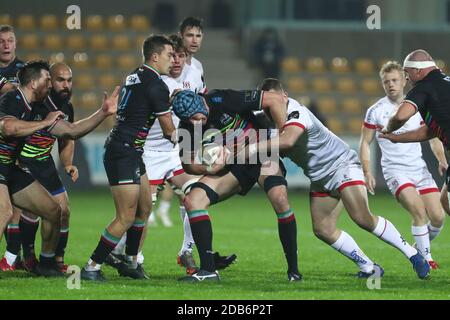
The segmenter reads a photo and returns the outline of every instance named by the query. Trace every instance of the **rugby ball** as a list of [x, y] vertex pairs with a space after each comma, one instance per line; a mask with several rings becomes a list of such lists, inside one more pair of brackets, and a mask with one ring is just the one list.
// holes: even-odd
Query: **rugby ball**
[[212, 166], [217, 160], [220, 154], [220, 153], [222, 146], [214, 143], [209, 143], [211, 144], [207, 144], [203, 145], [202, 150], [202, 157], [201, 155], [202, 160], [202, 164], [208, 166]]

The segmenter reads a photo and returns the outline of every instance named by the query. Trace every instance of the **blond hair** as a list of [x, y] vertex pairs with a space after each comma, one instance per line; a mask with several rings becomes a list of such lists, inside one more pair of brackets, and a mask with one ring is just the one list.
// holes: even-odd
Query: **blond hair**
[[388, 61], [384, 64], [383, 64], [379, 73], [380, 78], [382, 79], [385, 73], [387, 73], [391, 72], [395, 70], [399, 71], [400, 74], [403, 74], [403, 67], [396, 61]]

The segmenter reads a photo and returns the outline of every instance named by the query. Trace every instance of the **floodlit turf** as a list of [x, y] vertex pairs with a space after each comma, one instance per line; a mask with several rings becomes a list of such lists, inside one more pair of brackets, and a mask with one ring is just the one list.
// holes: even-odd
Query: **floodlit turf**
[[[239, 261], [228, 269], [221, 272], [222, 281], [218, 283], [187, 284], [177, 282], [177, 278], [184, 276], [183, 271], [176, 263], [176, 258], [182, 238], [182, 231], [177, 204], [173, 203], [171, 214], [175, 226], [171, 228], [156, 227], [150, 229], [145, 248], [145, 268], [151, 276], [151, 280], [139, 281], [119, 277], [116, 271], [107, 266], [103, 268], [108, 281], [102, 284], [82, 282], [80, 289], [67, 290], [65, 279], [49, 279], [37, 278], [22, 271], [11, 273], [0, 273], [0, 299], [148, 299], [152, 300], [173, 299], [450, 299], [450, 229], [446, 229], [432, 244], [433, 256], [441, 265], [441, 270], [433, 271], [431, 280], [423, 281], [417, 278], [409, 262], [401, 253], [354, 225], [343, 212], [338, 225], [351, 234], [369, 256], [384, 267], [385, 273], [380, 290], [369, 290], [364, 280], [355, 279], [352, 275], [357, 272], [357, 266], [314, 237], [311, 228], [308, 199], [305, 192], [290, 192], [290, 200], [298, 222], [299, 264], [305, 280], [299, 283], [287, 283], [286, 265], [278, 237], [276, 217], [263, 193], [257, 190], [245, 197], [237, 196], [221, 204], [214, 206], [210, 212], [214, 231], [214, 248], [222, 254], [236, 253]], [[66, 263], [83, 266], [96, 246], [101, 233], [113, 216], [113, 205], [109, 192], [70, 193], [72, 212], [69, 243], [66, 259]], [[410, 217], [388, 194], [381, 194], [369, 198], [373, 212], [382, 215], [392, 221], [410, 242]], [[5, 251], [5, 244], [3, 240], [0, 246], [1, 253]]]

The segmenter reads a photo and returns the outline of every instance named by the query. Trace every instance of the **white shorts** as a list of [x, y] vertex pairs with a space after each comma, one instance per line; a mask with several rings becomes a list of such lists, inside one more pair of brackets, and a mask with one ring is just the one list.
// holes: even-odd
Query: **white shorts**
[[150, 150], [145, 150], [142, 157], [145, 165], [149, 181], [151, 185], [159, 185], [164, 184], [165, 181], [173, 177], [184, 173], [178, 151], [174, 151], [164, 152]]
[[392, 171], [386, 170], [384, 173], [384, 177], [387, 185], [391, 193], [397, 198], [402, 190], [408, 187], [414, 187], [421, 195], [434, 192], [440, 192], [432, 176], [425, 166], [421, 171], [403, 171], [403, 172], [391, 170]]
[[339, 193], [345, 188], [350, 186], [359, 185], [365, 185], [365, 180], [363, 172], [360, 165], [356, 163], [350, 163], [345, 166], [339, 167], [336, 171], [329, 175], [317, 181], [312, 182], [310, 188], [310, 197], [334, 197], [338, 198], [340, 197]]

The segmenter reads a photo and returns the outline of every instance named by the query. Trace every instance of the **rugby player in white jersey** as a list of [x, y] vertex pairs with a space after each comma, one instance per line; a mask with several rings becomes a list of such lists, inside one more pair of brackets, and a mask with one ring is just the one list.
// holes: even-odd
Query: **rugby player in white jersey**
[[[373, 274], [380, 276], [385, 272], [382, 268], [370, 260], [361, 250], [351, 236], [335, 226], [340, 213], [335, 209], [341, 199], [353, 221], [365, 230], [370, 232], [382, 240], [398, 249], [408, 258], [419, 278], [424, 279], [429, 276], [430, 266], [424, 258], [415, 248], [408, 244], [391, 222], [379, 216], [372, 215], [369, 208], [363, 172], [356, 152], [324, 126], [307, 108], [290, 98], [285, 94], [287, 109], [287, 121], [277, 139], [271, 139], [270, 143], [257, 145], [253, 144], [248, 147], [250, 158], [254, 152], [264, 152], [278, 148], [282, 156], [287, 157], [303, 169], [306, 176], [311, 180], [310, 191], [310, 204], [314, 233], [322, 240], [357, 264], [360, 269], [358, 277], [367, 277]], [[281, 82], [276, 79], [265, 79], [260, 88], [265, 91], [274, 92], [284, 92]]]
[[[433, 259], [431, 253], [430, 242], [442, 231], [445, 215], [440, 202], [440, 192], [423, 159], [421, 146], [419, 142], [403, 144], [399, 144], [380, 138], [377, 129], [386, 127], [389, 119], [393, 115], [404, 98], [404, 88], [406, 84], [406, 80], [402, 66], [396, 62], [389, 61], [381, 67], [380, 76], [386, 95], [369, 108], [366, 114], [360, 140], [360, 157], [368, 191], [374, 194], [376, 184], [375, 177], [371, 174], [370, 159], [370, 145], [375, 136], [382, 152], [381, 165], [385, 181], [390, 191], [413, 218], [411, 231], [416, 243], [416, 247], [424, 256], [432, 269], [437, 269], [438, 265]], [[430, 141], [431, 148], [439, 163], [439, 170], [443, 176], [448, 165], [442, 144], [439, 139], [435, 138]], [[420, 114], [416, 113], [399, 129], [395, 133], [402, 133], [420, 128], [424, 123]]]

